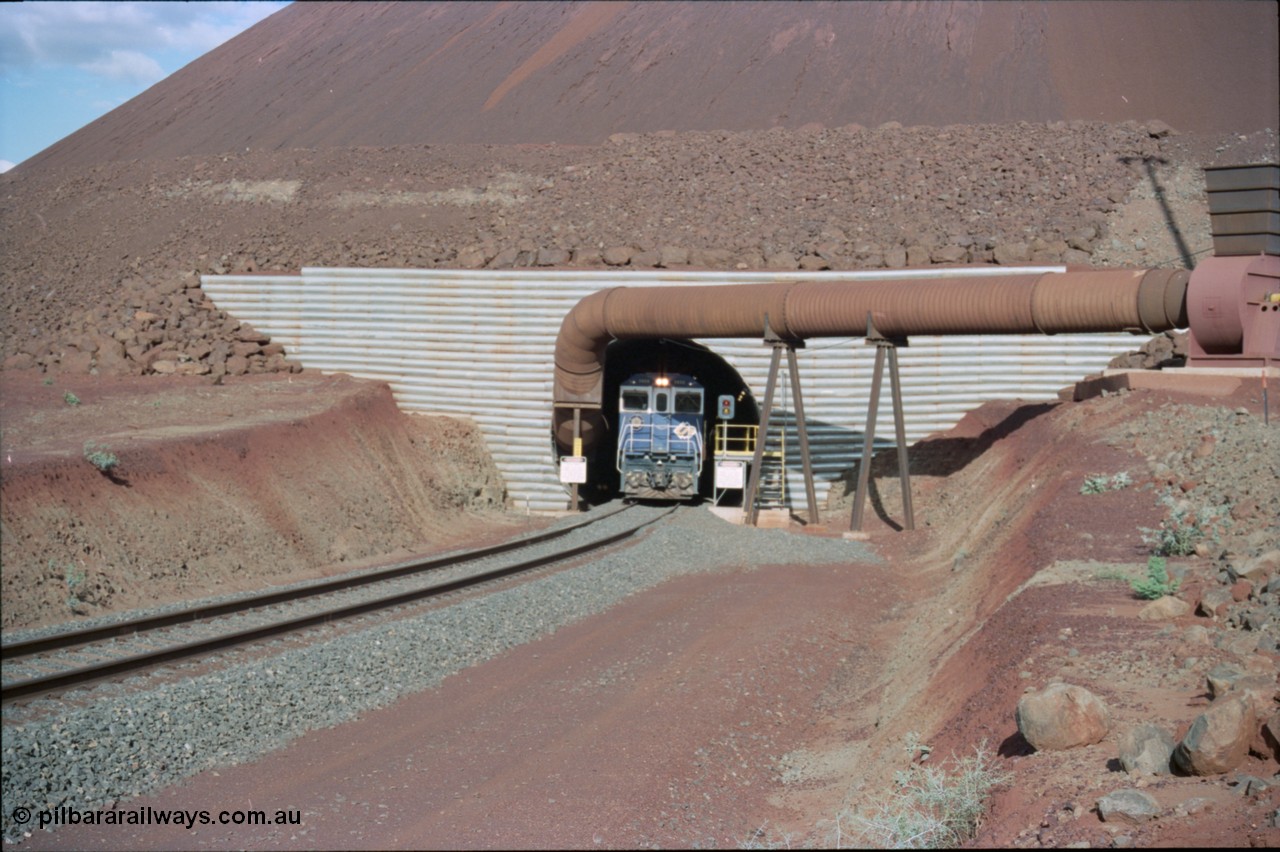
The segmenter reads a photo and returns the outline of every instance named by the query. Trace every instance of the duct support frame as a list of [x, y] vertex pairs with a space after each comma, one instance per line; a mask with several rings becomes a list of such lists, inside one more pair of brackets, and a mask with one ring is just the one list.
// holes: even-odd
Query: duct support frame
[[910, 483], [908, 452], [906, 441], [904, 408], [902, 398], [897, 349], [908, 345], [907, 338], [888, 338], [878, 335], [871, 326], [869, 317], [867, 341], [876, 346], [876, 352], [861, 455], [859, 460], [857, 481], [850, 522], [850, 531], [861, 532], [866, 498], [869, 487], [870, 469], [874, 453], [873, 447], [884, 368], [887, 359], [889, 368], [896, 445], [904, 515], [904, 528], [909, 531], [915, 529]]
[[758, 518], [757, 498], [763, 460], [767, 439], [767, 429], [771, 416], [782, 352], [787, 354], [793, 406], [801, 452], [803, 475], [809, 512], [808, 522], [815, 525], [820, 523], [820, 512], [818, 508], [797, 359], [795, 350], [805, 345], [803, 340], [783, 340], [771, 330], [767, 314], [764, 320], [765, 332], [764, 343], [772, 347], [772, 351], [763, 407], [761, 411], [747, 488], [743, 498], [745, 523], [750, 526], [756, 526]]

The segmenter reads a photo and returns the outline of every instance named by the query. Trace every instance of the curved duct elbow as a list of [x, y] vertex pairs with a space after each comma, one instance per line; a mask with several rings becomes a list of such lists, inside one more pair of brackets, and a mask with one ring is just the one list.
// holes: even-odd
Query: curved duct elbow
[[554, 358], [555, 368], [555, 402], [575, 401], [598, 404], [602, 394], [604, 350], [612, 338], [608, 331], [606, 308], [610, 296], [617, 288], [598, 291], [582, 299], [564, 318], [557, 339]]

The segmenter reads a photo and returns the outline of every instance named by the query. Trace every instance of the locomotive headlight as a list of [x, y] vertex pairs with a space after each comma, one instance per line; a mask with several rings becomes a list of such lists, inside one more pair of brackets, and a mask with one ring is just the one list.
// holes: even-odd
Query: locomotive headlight
[[630, 425], [634, 428], [640, 428], [643, 424], [643, 418], [637, 415], [632, 417], [630, 421]]
[[670, 377], [661, 376], [654, 379], [654, 385], [658, 387], [670, 387]]

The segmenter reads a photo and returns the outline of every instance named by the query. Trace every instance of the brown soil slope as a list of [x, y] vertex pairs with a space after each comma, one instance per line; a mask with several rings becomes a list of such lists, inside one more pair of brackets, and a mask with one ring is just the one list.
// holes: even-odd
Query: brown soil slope
[[503, 486], [475, 427], [449, 417], [408, 417], [397, 409], [388, 386], [341, 376], [249, 377], [217, 387], [197, 378], [110, 379], [89, 376], [52, 383], [11, 371], [0, 380], [2, 439], [0, 450], [0, 556], [5, 630], [208, 595], [240, 591], [314, 575], [319, 565], [347, 567], [375, 557], [459, 546], [509, 525], [502, 514]]
[[1277, 6], [1253, 2], [865, 3], [549, 3], [296, 3], [201, 58], [126, 104], [27, 161], [19, 169], [82, 166], [111, 161], [282, 149], [463, 143], [599, 143], [612, 133], [669, 130], [737, 130], [897, 121], [909, 126], [1021, 121], [1161, 119], [1184, 131], [1250, 131], [1279, 125]]

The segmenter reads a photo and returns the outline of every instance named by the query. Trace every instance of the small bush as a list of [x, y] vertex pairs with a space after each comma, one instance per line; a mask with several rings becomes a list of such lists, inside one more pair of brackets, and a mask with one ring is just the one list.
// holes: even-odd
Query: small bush
[[[997, 787], [1009, 780], [1009, 776], [995, 767], [985, 742], [975, 749], [974, 755], [957, 761], [950, 771], [938, 767], [915, 765], [896, 776], [897, 790], [889, 801], [880, 805], [870, 816], [852, 816], [846, 813], [837, 818], [833, 843], [837, 848], [850, 841], [860, 846], [868, 845], [895, 848], [930, 848], [955, 847], [976, 835], [988, 795]], [[845, 823], [855, 823], [858, 827], [854, 837], [842, 836]]]
[[1143, 541], [1156, 556], [1188, 556], [1194, 554], [1197, 543], [1211, 536], [1213, 525], [1221, 520], [1226, 511], [1225, 507], [1203, 507], [1195, 511], [1183, 506], [1175, 506], [1166, 520], [1157, 529], [1140, 528]]
[[1131, 484], [1131, 478], [1127, 472], [1121, 471], [1109, 477], [1104, 474], [1096, 474], [1086, 477], [1079, 493], [1088, 495], [1105, 493], [1109, 491], [1120, 490]]
[[1167, 560], [1163, 557], [1154, 555], [1148, 558], [1147, 569], [1147, 578], [1131, 581], [1131, 588], [1137, 597], [1152, 600], [1174, 593], [1179, 585], [1178, 581], [1169, 577], [1167, 570]]
[[84, 458], [102, 473], [109, 474], [118, 466], [119, 461], [116, 455], [104, 447], [98, 449], [93, 442], [86, 442], [83, 452]]
[[1107, 489], [1108, 478], [1104, 475], [1091, 475], [1084, 480], [1079, 493], [1088, 495], [1104, 493]]
[[64, 401], [69, 405], [73, 406], [77, 406], [80, 404], [80, 400], [75, 394], [70, 391], [66, 391], [63, 396]]

